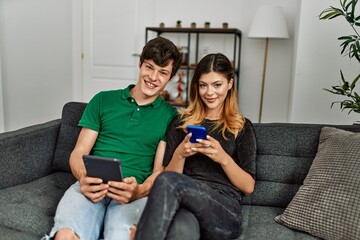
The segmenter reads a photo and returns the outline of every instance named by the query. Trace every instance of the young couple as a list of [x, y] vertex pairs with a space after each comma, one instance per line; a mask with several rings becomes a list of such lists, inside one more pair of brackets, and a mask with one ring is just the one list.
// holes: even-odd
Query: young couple
[[[75, 147], [70, 157], [71, 171], [78, 181], [67, 190], [60, 202], [57, 209], [54, 226], [48, 237], [58, 239], [130, 239], [134, 234], [136, 239], [200, 239], [222, 239], [239, 237], [241, 230], [241, 202], [243, 194], [250, 194], [254, 188], [256, 144], [253, 124], [238, 112], [237, 93], [234, 83], [234, 71], [229, 60], [223, 54], [210, 54], [201, 59], [192, 78], [190, 89], [190, 103], [187, 108], [179, 110], [179, 116], [176, 109], [163, 100], [159, 95], [166, 85], [175, 75], [181, 64], [180, 54], [176, 46], [170, 41], [160, 36], [150, 41], [144, 46], [139, 63], [139, 78], [136, 84], [122, 90], [100, 92], [89, 102], [79, 123], [82, 129]], [[104, 184], [100, 179], [88, 177], [81, 156], [90, 153], [94, 155], [121, 158], [124, 178], [122, 182], [110, 181]], [[207, 128], [208, 134], [207, 139], [193, 143], [189, 142], [190, 136], [185, 130], [187, 125], [201, 125]], [[130, 231], [137, 222], [137, 227], [130, 237]]]

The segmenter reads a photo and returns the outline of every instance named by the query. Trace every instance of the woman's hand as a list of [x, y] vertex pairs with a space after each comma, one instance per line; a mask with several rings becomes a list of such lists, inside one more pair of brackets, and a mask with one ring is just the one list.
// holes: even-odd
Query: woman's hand
[[180, 156], [185, 159], [186, 158], [191, 156], [197, 153], [195, 152], [197, 151], [193, 151], [193, 148], [200, 147], [202, 146], [198, 143], [192, 143], [191, 144], [190, 139], [192, 135], [191, 133], [190, 133], [186, 135], [184, 139], [176, 149], [174, 154], [176, 154]]
[[184, 140], [180, 143], [174, 152], [173, 156], [169, 164], [165, 167], [165, 171], [174, 171], [180, 173], [182, 173], [184, 168], [185, 160], [186, 158], [191, 156], [197, 153], [197, 152], [192, 149], [195, 147], [201, 147], [201, 143], [191, 143], [190, 141], [191, 133], [190, 133], [185, 136]]
[[202, 139], [197, 139], [198, 143], [194, 146], [192, 146], [191, 150], [196, 153], [201, 153], [207, 156], [216, 162], [222, 164], [229, 156], [224, 150], [220, 144], [217, 140], [208, 135], [206, 140]]

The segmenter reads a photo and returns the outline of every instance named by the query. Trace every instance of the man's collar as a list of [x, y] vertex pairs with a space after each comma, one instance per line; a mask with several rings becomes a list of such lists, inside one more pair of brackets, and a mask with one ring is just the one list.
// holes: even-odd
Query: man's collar
[[[136, 103], [136, 100], [131, 96], [130, 92], [133, 87], [135, 87], [135, 86], [133, 83], [123, 90], [121, 97], [123, 99], [127, 99], [129, 100], [134, 99]], [[150, 103], [142, 106], [153, 106], [151, 107], [156, 108], [160, 106], [163, 101], [162, 97], [160, 96], [158, 96], [154, 102]]]

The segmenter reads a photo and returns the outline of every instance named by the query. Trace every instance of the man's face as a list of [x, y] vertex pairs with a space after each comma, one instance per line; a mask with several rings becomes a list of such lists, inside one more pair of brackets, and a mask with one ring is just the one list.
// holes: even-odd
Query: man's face
[[140, 73], [139, 80], [142, 93], [146, 96], [151, 97], [158, 96], [165, 87], [170, 80], [170, 78], [173, 66], [173, 60], [169, 61], [168, 65], [161, 67], [156, 64], [153, 60], [145, 60], [140, 67]]

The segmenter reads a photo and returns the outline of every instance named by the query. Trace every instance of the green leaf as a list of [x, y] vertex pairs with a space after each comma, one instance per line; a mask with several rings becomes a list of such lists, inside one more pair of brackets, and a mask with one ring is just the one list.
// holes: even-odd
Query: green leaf
[[331, 19], [335, 18], [339, 16], [345, 15], [345, 13], [340, 9], [331, 7], [331, 8], [326, 9], [322, 12], [321, 12], [319, 16], [320, 20]]
[[352, 82], [350, 85], [350, 89], [353, 90], [355, 88], [356, 84], [360, 77], [360, 73]]
[[342, 70], [340, 70], [341, 79], [344, 84], [346, 82], [343, 74]]
[[[341, 9], [331, 6], [323, 11], [319, 16], [320, 20], [328, 19], [332, 19], [339, 16], [343, 16], [345, 20], [349, 23], [355, 34], [345, 36], [341, 36], [337, 39], [340, 41], [341, 55], [347, 55], [350, 59], [354, 57], [360, 64], [360, 35], [357, 29], [360, 25], [360, 15], [357, 16], [355, 12], [357, 10], [356, 6], [359, 0], [340, 0]], [[339, 85], [335, 85], [330, 88], [322, 88], [327, 92], [345, 97], [344, 101], [336, 101], [331, 103], [331, 109], [335, 104], [339, 104], [341, 110], [349, 110], [348, 114], [352, 112], [360, 113], [360, 97], [358, 93], [354, 91], [358, 82], [360, 78], [360, 73], [350, 82], [346, 80], [341, 69], [340, 72], [340, 78], [341, 80]]]
[[348, 36], [342, 36], [337, 39], [340, 40], [354, 40], [354, 36], [356, 40], [356, 36], [354, 35], [350, 35]]

